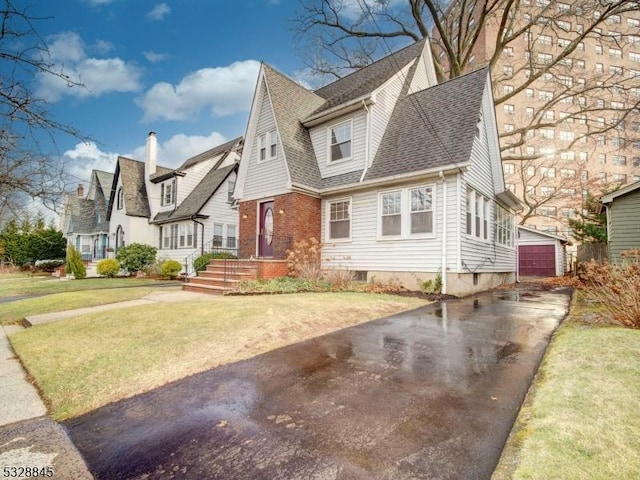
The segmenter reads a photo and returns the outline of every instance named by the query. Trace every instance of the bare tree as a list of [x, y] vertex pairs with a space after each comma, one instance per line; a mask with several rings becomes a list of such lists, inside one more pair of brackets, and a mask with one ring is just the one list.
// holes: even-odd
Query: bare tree
[[[502, 157], [505, 162], [518, 163], [517, 171], [524, 172], [556, 167], [578, 171], [587, 169], [577, 161], [572, 163], [565, 153], [577, 147], [594, 155], [609, 141], [613, 149], [639, 141], [632, 125], [640, 125], [640, 64], [637, 70], [625, 71], [613, 59], [627, 55], [640, 62], [640, 27], [624, 23], [629, 14], [638, 19], [638, 3], [634, 1], [581, 0], [562, 2], [554, 0], [458, 0], [453, 2], [433, 0], [300, 0], [300, 8], [294, 24], [309, 70], [324, 81], [371, 62], [401, 45], [429, 38], [437, 74], [440, 80], [454, 78], [485, 64], [490, 66], [494, 89], [494, 101], [501, 125], [500, 140]], [[516, 176], [523, 189], [517, 193], [527, 205], [522, 222], [538, 215], [544, 204], [565, 201], [558, 192], [571, 191], [568, 185], [558, 186], [557, 193], [537, 198], [527, 194], [532, 181], [524, 175]], [[585, 70], [587, 49], [593, 49], [608, 58], [589, 71]], [[531, 96], [527, 112], [514, 112], [512, 101]], [[563, 179], [563, 184], [575, 183], [575, 187], [582, 190], [577, 177]], [[549, 182], [549, 177], [535, 177], [534, 182]], [[638, 45], [633, 54], [628, 45]], [[557, 138], [550, 138], [550, 132], [558, 132]], [[588, 182], [587, 188], [594, 188], [593, 182]]]
[[55, 138], [58, 134], [70, 135], [82, 141], [89, 140], [73, 127], [56, 121], [49, 113], [47, 103], [34, 94], [35, 81], [43, 76], [51, 75], [63, 79], [70, 87], [83, 88], [80, 84], [65, 74], [63, 69], [50, 61], [46, 44], [35, 28], [33, 23], [47, 19], [32, 15], [27, 8], [10, 0], [1, 0], [0, 6], [0, 220], [17, 215], [28, 198], [40, 198], [46, 206], [53, 208], [64, 191], [64, 168], [57, 154]]

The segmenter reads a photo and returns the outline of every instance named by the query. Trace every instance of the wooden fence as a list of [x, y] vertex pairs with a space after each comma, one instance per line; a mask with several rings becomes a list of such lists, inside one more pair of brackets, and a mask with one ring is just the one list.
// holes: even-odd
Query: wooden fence
[[608, 259], [608, 244], [601, 243], [599, 244], [585, 244], [577, 246], [577, 253], [576, 257], [577, 263], [586, 262], [593, 260], [601, 262]]

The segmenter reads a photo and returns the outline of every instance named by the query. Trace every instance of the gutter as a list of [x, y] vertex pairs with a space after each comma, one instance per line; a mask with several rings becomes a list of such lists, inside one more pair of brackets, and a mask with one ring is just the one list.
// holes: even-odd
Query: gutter
[[375, 103], [371, 97], [371, 94], [367, 94], [324, 111], [306, 118], [301, 122], [304, 127], [313, 127], [332, 119], [360, 109], [362, 105], [372, 105]]

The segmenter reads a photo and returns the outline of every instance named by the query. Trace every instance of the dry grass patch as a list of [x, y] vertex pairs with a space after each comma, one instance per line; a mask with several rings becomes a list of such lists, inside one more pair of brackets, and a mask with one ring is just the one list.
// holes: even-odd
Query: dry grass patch
[[36, 294], [49, 294], [89, 290], [96, 290], [114, 288], [144, 286], [161, 283], [157, 280], [144, 278], [90, 278], [79, 280], [74, 280], [60, 279], [48, 276], [24, 276], [24, 274], [17, 274], [13, 275], [7, 275], [0, 277], [0, 297]]
[[[533, 387], [519, 415], [516, 426], [494, 476], [494, 480], [511, 479], [637, 479], [640, 469], [640, 394], [637, 377], [640, 370], [640, 331], [601, 325], [588, 325], [573, 318], [562, 325], [554, 337]], [[583, 305], [573, 306], [572, 313], [587, 313]]]
[[424, 305], [423, 300], [393, 296], [355, 293], [308, 293], [249, 297], [219, 297], [186, 304], [164, 304], [136, 307], [69, 319], [20, 331], [11, 336], [12, 345], [48, 401], [53, 417], [58, 420], [76, 416], [106, 404], [146, 391], [164, 384], [213, 367], [251, 357], [264, 352], [346, 327]]
[[6, 325], [23, 320], [26, 316], [42, 314], [95, 306], [137, 299], [142, 297], [153, 291], [151, 287], [145, 288], [132, 288], [102, 289], [98, 292], [90, 291], [71, 292], [56, 294], [4, 303], [0, 303], [0, 325]]

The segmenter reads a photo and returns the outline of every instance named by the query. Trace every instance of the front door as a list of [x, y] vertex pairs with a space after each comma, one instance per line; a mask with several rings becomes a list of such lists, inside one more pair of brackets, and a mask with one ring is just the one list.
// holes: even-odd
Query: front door
[[259, 230], [259, 234], [258, 245], [259, 249], [258, 254], [259, 257], [273, 257], [274, 225], [274, 201], [260, 203]]

